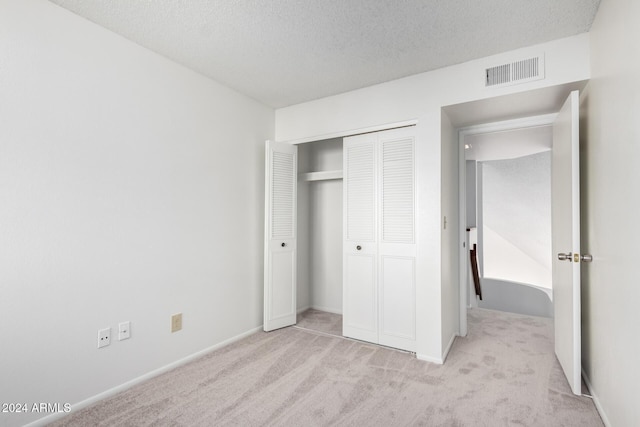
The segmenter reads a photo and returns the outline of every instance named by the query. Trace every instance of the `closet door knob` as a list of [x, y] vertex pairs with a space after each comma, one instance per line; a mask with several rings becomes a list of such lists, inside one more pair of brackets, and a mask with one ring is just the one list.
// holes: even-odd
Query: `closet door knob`
[[356, 249], [359, 251], [363, 248], [359, 245], [355, 247], [357, 248]]
[[284, 243], [281, 243], [281, 246], [284, 247], [286, 246], [286, 243], [282, 242]]

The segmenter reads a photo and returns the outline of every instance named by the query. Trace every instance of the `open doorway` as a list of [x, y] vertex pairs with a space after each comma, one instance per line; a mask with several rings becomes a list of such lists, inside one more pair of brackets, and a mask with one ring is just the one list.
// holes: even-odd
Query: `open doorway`
[[[448, 271], [458, 266], [457, 276], [460, 286], [457, 293], [459, 304], [457, 312], [459, 316], [458, 323], [458, 336], [467, 336], [467, 310], [470, 306], [471, 297], [468, 291], [470, 274], [466, 214], [466, 163], [464, 151], [464, 133], [487, 133], [550, 125], [572, 91], [583, 89], [588, 81], [578, 81], [549, 87], [488, 98], [442, 107], [442, 141], [443, 147], [448, 144], [455, 144], [458, 154], [458, 162], [443, 158], [443, 164], [447, 170], [455, 170], [456, 177], [448, 176], [449, 180], [456, 183], [458, 202], [455, 207], [461, 213], [458, 218], [459, 245], [451, 250], [447, 259], [457, 256], [457, 263], [443, 264], [443, 271]], [[443, 186], [443, 192], [452, 197], [453, 188]]]
[[[579, 127], [579, 87], [573, 87], [568, 94], [564, 92], [564, 100], [546, 116], [527, 116], [523, 119], [517, 119], [500, 122], [484, 121], [484, 125], [468, 124], [462, 127], [459, 120], [470, 112], [491, 110], [492, 100], [485, 100], [443, 108], [443, 135], [451, 134], [450, 127], [458, 128], [459, 163], [457, 169], [459, 173], [459, 202], [460, 212], [466, 212], [467, 195], [466, 182], [465, 136], [471, 133], [488, 133], [492, 131], [509, 131], [515, 129], [552, 124], [551, 193], [552, 246], [553, 262], [552, 276], [553, 286], [553, 325], [555, 354], [574, 394], [581, 394], [580, 361], [581, 330], [580, 319], [580, 263], [591, 261], [591, 256], [581, 253], [580, 236]], [[464, 237], [459, 251], [460, 295], [460, 335], [464, 337], [467, 333], [467, 310], [469, 301], [467, 289], [467, 260], [466, 215], [460, 215], [460, 228]], [[532, 92], [502, 98], [502, 105], [513, 104], [516, 99], [527, 105], [532, 105], [527, 98]], [[563, 87], [556, 87], [549, 90], [559, 89], [562, 93]], [[442, 137], [443, 145], [448, 140]], [[453, 121], [450, 116], [457, 116]]]
[[543, 317], [552, 317], [551, 224], [551, 163], [552, 129], [546, 122], [552, 120], [552, 115], [535, 118], [535, 123], [514, 121], [469, 127], [461, 132], [461, 145], [464, 149], [466, 184], [466, 211], [465, 216], [469, 247], [476, 255], [478, 273], [475, 284], [473, 275], [468, 275], [467, 297], [469, 306]]

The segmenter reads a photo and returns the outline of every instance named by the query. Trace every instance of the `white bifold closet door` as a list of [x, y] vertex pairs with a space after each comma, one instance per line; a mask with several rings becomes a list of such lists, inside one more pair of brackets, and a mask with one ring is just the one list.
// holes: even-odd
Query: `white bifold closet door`
[[265, 217], [264, 316], [263, 329], [268, 331], [296, 324], [296, 275], [297, 253], [297, 146], [277, 142], [267, 141], [266, 147], [265, 180]]
[[415, 351], [415, 269], [416, 255], [415, 222], [415, 145], [414, 126], [355, 136], [344, 139], [344, 168], [343, 195], [344, 199], [343, 288], [343, 335], [353, 338], [411, 351]]

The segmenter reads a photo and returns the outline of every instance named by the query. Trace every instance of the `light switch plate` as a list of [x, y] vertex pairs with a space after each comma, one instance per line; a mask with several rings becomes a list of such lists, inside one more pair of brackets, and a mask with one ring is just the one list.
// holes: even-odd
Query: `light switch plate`
[[176, 332], [181, 330], [182, 328], [182, 313], [178, 313], [171, 316], [171, 333]]
[[131, 332], [130, 328], [131, 326], [129, 321], [127, 321], [119, 323], [119, 329], [118, 340], [125, 340], [130, 338], [131, 336]]

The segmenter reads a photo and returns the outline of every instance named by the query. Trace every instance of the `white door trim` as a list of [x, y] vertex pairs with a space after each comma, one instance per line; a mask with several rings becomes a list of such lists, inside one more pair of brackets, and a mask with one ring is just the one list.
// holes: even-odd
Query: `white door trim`
[[348, 137], [363, 134], [411, 126], [415, 126], [419, 123], [417, 119], [395, 122], [379, 125], [347, 130], [341, 131], [320, 135], [300, 138], [298, 139], [280, 141], [282, 142], [295, 145], [312, 142], [330, 139]]

